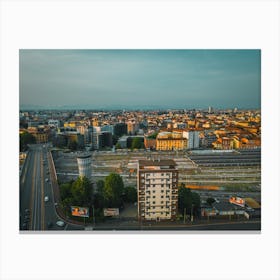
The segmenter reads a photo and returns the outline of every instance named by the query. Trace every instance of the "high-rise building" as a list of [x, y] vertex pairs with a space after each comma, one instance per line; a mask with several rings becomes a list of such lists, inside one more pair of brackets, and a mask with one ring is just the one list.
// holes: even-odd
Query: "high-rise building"
[[175, 220], [178, 209], [178, 171], [176, 167], [176, 163], [172, 160], [159, 160], [139, 160], [138, 164], [137, 177], [138, 205], [138, 217], [140, 221], [153, 220], [157, 221], [168, 220]]
[[185, 137], [189, 140], [187, 140], [187, 145], [188, 149], [195, 149], [199, 148], [199, 131], [191, 130], [189, 131], [187, 131], [183, 133], [183, 137]]
[[88, 178], [89, 179], [91, 179], [92, 168], [91, 163], [92, 161], [90, 153], [85, 155], [79, 155], [77, 158], [79, 172], [79, 176], [84, 176]]

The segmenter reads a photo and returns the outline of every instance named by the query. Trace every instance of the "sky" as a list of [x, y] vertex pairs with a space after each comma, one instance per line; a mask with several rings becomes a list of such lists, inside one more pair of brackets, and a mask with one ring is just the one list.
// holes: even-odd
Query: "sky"
[[20, 109], [42, 108], [47, 109], [166, 109], [189, 109], [193, 108], [202, 109], [210, 107], [224, 109], [228, 108], [253, 109], [259, 109], [261, 105], [261, 50], [34, 50], [20, 49], [19, 54], [19, 87]]

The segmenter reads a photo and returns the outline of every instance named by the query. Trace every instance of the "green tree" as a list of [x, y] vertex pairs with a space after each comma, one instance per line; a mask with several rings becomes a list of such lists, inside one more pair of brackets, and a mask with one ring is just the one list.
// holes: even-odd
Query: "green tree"
[[104, 197], [102, 193], [97, 192], [97, 193], [94, 194], [93, 204], [95, 209], [102, 209], [106, 206], [105, 203]]
[[20, 134], [20, 151], [25, 151], [27, 149], [27, 145], [29, 144], [33, 144], [36, 143], [36, 138], [31, 134], [27, 132], [22, 132], [24, 133]]
[[120, 143], [116, 143], [115, 149], [116, 148], [117, 149], [121, 149], [121, 147]]
[[124, 201], [126, 202], [130, 202], [132, 203], [137, 202], [137, 192], [136, 188], [132, 187], [125, 187], [124, 190]]
[[150, 139], [156, 139], [156, 138], [158, 134], [158, 132], [154, 132], [154, 133], [148, 136], [147, 138]]
[[67, 182], [69, 183], [61, 184], [60, 187], [60, 192], [61, 200], [63, 200], [67, 198], [72, 197], [71, 189], [72, 185], [72, 182]]
[[136, 138], [133, 138], [131, 146], [132, 149], [139, 149], [144, 148], [144, 144], [142, 140], [142, 138], [138, 137], [134, 137]]
[[179, 187], [178, 196], [178, 207], [179, 211], [183, 216], [184, 212], [184, 209], [186, 209], [186, 213], [188, 214], [192, 214], [190, 213], [193, 212], [193, 214], [197, 216], [199, 215], [200, 203], [200, 198], [199, 194], [193, 192], [192, 193], [190, 189], [184, 187], [186, 186], [182, 185]]
[[120, 207], [122, 203], [122, 197], [124, 190], [124, 186], [123, 181], [120, 175], [115, 173], [111, 173], [105, 178], [104, 193], [104, 197], [105, 201], [109, 207]]
[[78, 179], [72, 184], [71, 191], [73, 198], [73, 202], [74, 202], [79, 206], [89, 206], [91, 205], [92, 197], [92, 187], [88, 178], [84, 176], [80, 177], [78, 177]]
[[78, 145], [77, 141], [73, 141], [71, 139], [68, 143], [68, 148], [71, 150], [76, 151], [78, 147]]
[[215, 201], [215, 199], [211, 197], [208, 197], [206, 201], [208, 205], [212, 206], [212, 205]]
[[97, 192], [101, 194], [103, 194], [104, 188], [105, 183], [104, 182], [103, 180], [98, 180], [96, 184], [97, 186]]

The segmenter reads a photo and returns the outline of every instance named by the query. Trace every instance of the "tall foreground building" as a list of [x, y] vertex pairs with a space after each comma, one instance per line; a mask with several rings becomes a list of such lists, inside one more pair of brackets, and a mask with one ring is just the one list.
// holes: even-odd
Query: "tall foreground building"
[[176, 218], [178, 207], [178, 171], [176, 168], [176, 163], [172, 160], [162, 160], [139, 160], [138, 164], [137, 179], [138, 203], [138, 217], [140, 221], [151, 220], [161, 221], [162, 220], [175, 220]]

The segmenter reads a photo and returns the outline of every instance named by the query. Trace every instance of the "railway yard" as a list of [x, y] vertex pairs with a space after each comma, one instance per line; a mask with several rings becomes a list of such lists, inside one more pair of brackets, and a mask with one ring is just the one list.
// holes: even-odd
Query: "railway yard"
[[[109, 151], [96, 151], [92, 152], [92, 181], [96, 182], [101, 179], [103, 179], [112, 172], [119, 173], [123, 178], [125, 186], [136, 186], [136, 179], [137, 161], [140, 159], [152, 159], [157, 160], [170, 158], [175, 160], [179, 173], [179, 183], [183, 183], [191, 188], [198, 187], [199, 192], [207, 192], [207, 190], [216, 190], [236, 193], [240, 191], [254, 193], [260, 197], [261, 183], [261, 149], [256, 150], [230, 151], [224, 151], [202, 150], [185, 152], [179, 151], [150, 151], [140, 150], [136, 151], [124, 150], [119, 150], [115, 152]], [[54, 160], [59, 181], [63, 182], [74, 179], [78, 176], [78, 169], [76, 157], [79, 153], [66, 153], [59, 150], [54, 153]]]

